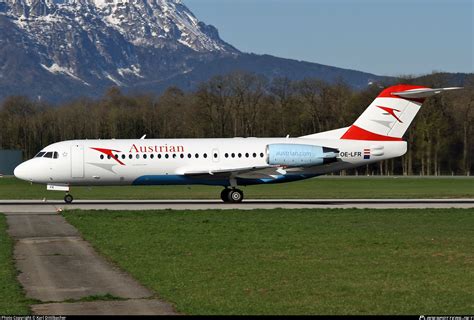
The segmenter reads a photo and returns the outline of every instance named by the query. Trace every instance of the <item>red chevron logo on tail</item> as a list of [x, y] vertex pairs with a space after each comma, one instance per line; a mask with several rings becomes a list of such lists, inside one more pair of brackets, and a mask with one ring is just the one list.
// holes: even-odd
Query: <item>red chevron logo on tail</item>
[[396, 109], [380, 106], [376, 106], [388, 113], [386, 114], [388, 115], [392, 115], [398, 122], [403, 123], [399, 117], [394, 113], [397, 112], [401, 112], [401, 111]]

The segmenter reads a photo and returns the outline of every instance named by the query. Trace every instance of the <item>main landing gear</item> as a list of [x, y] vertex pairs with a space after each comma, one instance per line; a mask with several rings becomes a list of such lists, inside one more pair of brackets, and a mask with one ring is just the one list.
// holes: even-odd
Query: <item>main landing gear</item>
[[221, 193], [221, 199], [226, 203], [240, 203], [243, 201], [244, 197], [244, 195], [242, 191], [238, 189], [232, 188], [234, 189], [225, 188]]
[[74, 199], [73, 196], [67, 193], [64, 198], [64, 200], [66, 204], [70, 204], [72, 203]]

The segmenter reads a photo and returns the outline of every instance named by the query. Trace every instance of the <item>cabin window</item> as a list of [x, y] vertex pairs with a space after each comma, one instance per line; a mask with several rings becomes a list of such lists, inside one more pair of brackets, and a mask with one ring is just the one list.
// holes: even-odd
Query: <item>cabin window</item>
[[168, 159], [169, 159], [169, 155], [167, 154], [165, 154], [165, 158]]
[[253, 157], [256, 158], [257, 156], [257, 154], [255, 153], [253, 153]]
[[136, 159], [140, 159], [140, 155], [138, 153], [136, 156]]
[[131, 153], [129, 156], [129, 159], [132, 159], [133, 157]]
[[188, 158], [191, 159], [192, 157], [192, 155], [190, 154], [188, 154]]
[[145, 153], [143, 156], [143, 159], [147, 159], [147, 155]]
[[260, 153], [260, 157], [263, 158], [264, 158], [264, 153]]
[[204, 153], [203, 157], [207, 159], [207, 157], [208, 157], [206, 153]]
[[231, 154], [232, 158], [235, 158], [235, 153], [233, 153]]
[[104, 155], [100, 155], [100, 159], [103, 160], [104, 159]]
[[228, 158], [229, 156], [229, 154], [227, 153], [225, 153], [225, 158]]
[[239, 158], [242, 158], [242, 154], [240, 152], [238, 155]]
[[122, 154], [122, 159], [125, 160], [126, 156], [125, 154]]
[[247, 158], [251, 157], [250, 156], [249, 153], [246, 153], [245, 156]]
[[177, 154], [173, 154], [173, 159], [176, 159], [177, 158]]
[[163, 157], [161, 156], [163, 155], [159, 154], [157, 155], [158, 159], [161, 159]]
[[107, 155], [107, 159], [109, 159], [110, 161], [111, 157], [110, 155], [109, 155]]
[[196, 160], [197, 159], [199, 158], [199, 154], [197, 152], [195, 155]]
[[150, 159], [154, 159], [154, 154], [151, 154], [150, 157]]
[[184, 159], [185, 155], [184, 157], [184, 154], [180, 154], [180, 158], [183, 159]]
[[218, 158], [218, 154], [216, 153], [214, 153], [214, 158]]

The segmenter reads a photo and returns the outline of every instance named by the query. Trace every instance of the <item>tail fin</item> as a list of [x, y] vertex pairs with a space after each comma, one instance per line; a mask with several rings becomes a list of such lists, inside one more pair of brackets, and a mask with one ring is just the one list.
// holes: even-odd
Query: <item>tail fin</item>
[[417, 114], [426, 98], [430, 97], [445, 91], [459, 89], [459, 88], [432, 89], [420, 86], [406, 85], [397, 85], [386, 89], [382, 92], [341, 138], [347, 140], [395, 141], [400, 141]]

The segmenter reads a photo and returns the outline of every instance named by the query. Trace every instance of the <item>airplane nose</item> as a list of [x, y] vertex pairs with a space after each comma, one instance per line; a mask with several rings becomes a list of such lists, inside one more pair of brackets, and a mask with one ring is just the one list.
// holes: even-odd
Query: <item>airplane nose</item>
[[19, 179], [27, 181], [31, 180], [29, 179], [28, 178], [28, 174], [25, 163], [23, 163], [19, 165], [14, 169], [14, 176]]

